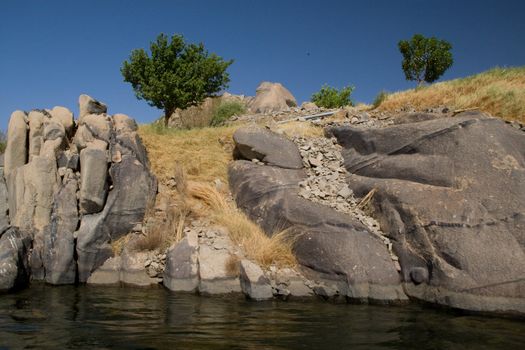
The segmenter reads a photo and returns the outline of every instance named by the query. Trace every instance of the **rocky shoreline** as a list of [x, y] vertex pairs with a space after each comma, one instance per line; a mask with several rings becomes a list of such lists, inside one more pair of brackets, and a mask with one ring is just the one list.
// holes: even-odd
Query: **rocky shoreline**
[[[286, 229], [293, 236], [297, 267], [259, 266], [231, 241], [228, 231], [203, 218], [190, 220], [183, 229], [181, 240], [167, 249], [140, 250], [134, 247], [149, 231], [147, 208], [161, 198], [134, 120], [122, 114], [109, 116], [105, 105], [83, 94], [79, 100], [80, 118], [75, 123], [72, 113], [63, 108], [13, 113], [8, 133], [8, 144], [0, 184], [0, 291], [15, 291], [37, 280], [52, 284], [134, 285], [142, 287], [162, 285], [172, 291], [214, 295], [242, 295], [254, 300], [319, 298], [325, 300], [389, 304], [406, 303], [412, 299], [466, 310], [525, 315], [524, 287], [519, 275], [525, 267], [525, 253], [517, 228], [523, 220], [523, 197], [517, 184], [523, 179], [523, 155], [517, 153], [515, 145], [524, 143], [522, 131], [480, 113], [454, 114], [445, 109], [434, 113], [399, 113], [396, 117], [348, 109], [338, 110], [333, 117], [303, 120], [313, 109], [294, 107], [291, 118], [285, 114], [260, 116], [263, 121], [297, 119], [325, 128], [325, 137], [284, 137], [273, 122], [266, 128], [255, 125], [242, 126], [234, 133], [235, 159], [228, 169], [232, 201], [270, 236]], [[493, 135], [490, 145], [479, 135]], [[117, 253], [114, 247], [122, 238], [124, 242]], [[160, 184], [161, 193], [170, 184]], [[493, 245], [500, 246], [501, 252], [492, 250]], [[508, 182], [516, 184], [509, 193]]]

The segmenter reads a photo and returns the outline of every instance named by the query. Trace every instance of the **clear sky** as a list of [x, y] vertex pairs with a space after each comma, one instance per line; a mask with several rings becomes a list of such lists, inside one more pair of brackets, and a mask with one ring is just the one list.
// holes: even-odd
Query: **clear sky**
[[56, 105], [67, 106], [77, 115], [77, 96], [84, 92], [108, 104], [110, 113], [124, 113], [148, 123], [162, 115], [160, 111], [135, 98], [130, 85], [123, 82], [119, 68], [133, 48], [145, 48], [162, 32], [183, 34], [187, 41], [204, 43], [208, 50], [235, 62], [229, 69], [231, 80], [229, 92], [254, 96], [256, 86], [262, 81], [282, 82], [300, 102], [307, 100], [324, 82], [337, 88], [350, 84], [356, 87], [353, 97], [355, 101], [371, 102], [380, 89], [395, 91], [415, 86], [413, 82], [406, 82], [401, 67], [401, 57], [396, 43], [417, 33], [449, 40], [453, 44], [454, 65], [441, 79], [449, 79], [469, 75], [496, 66], [525, 65], [525, 1], [495, 0], [458, 0], [308, 1], [276, 0], [242, 1], [92, 0], [88, 1], [20, 0], [0, 0], [0, 128], [6, 129], [9, 116], [14, 109], [50, 108]]

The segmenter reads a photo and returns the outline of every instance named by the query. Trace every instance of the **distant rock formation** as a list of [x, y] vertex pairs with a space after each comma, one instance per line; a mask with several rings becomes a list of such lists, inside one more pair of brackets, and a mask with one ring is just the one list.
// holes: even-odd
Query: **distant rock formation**
[[294, 96], [280, 83], [263, 82], [256, 88], [256, 96], [250, 101], [249, 106], [252, 113], [267, 113], [287, 110], [291, 107], [297, 107], [297, 102]]
[[[93, 271], [112, 255], [110, 243], [129, 232], [137, 224], [142, 222], [146, 209], [156, 197], [156, 180], [150, 171], [146, 151], [137, 133], [137, 126], [134, 120], [123, 114], [107, 115], [107, 106], [86, 95], [81, 95], [79, 99], [80, 114], [76, 124], [71, 112], [63, 107], [56, 107], [50, 110], [34, 110], [28, 113], [16, 110], [11, 116], [8, 129], [4, 167], [0, 171], [3, 175], [0, 180], [0, 224], [5, 232], [9, 224], [31, 238], [32, 246], [28, 259], [32, 280], [45, 280], [52, 284], [69, 284], [77, 281], [85, 282]], [[4, 234], [0, 239], [0, 249], [5, 240], [15, 241], [10, 238], [14, 234]], [[0, 290], [12, 289], [8, 283], [1, 283]], [[6, 255], [0, 254], [0, 265]], [[8, 216], [4, 204], [8, 202]]]

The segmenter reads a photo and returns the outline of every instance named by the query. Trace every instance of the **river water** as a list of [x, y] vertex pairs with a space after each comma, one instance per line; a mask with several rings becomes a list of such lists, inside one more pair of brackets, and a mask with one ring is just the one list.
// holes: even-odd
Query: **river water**
[[319, 301], [311, 302], [251, 302], [238, 297], [204, 297], [171, 293], [164, 289], [115, 288], [36, 285], [18, 293], [0, 296], [0, 349], [37, 348], [64, 349], [74, 348], [93, 349], [121, 348], [126, 349], [421, 349], [525, 349], [525, 321], [467, 315], [415, 305], [401, 307], [336, 304]]

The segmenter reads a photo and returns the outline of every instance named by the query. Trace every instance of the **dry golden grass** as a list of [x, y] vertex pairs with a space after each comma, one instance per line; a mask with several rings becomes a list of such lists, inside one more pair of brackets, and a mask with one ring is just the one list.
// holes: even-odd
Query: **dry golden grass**
[[161, 182], [166, 182], [174, 174], [177, 163], [183, 166], [189, 180], [198, 181], [212, 181], [217, 179], [227, 182], [227, 165], [232, 159], [232, 152], [233, 146], [231, 137], [236, 128], [232, 127], [201, 128], [188, 130], [166, 129], [157, 125], [140, 125], [139, 134], [147, 149], [153, 172]]
[[275, 130], [279, 130], [289, 137], [319, 137], [323, 135], [323, 127], [316, 126], [309, 122], [299, 121], [291, 121], [286, 123], [276, 125]]
[[442, 82], [419, 88], [390, 94], [377, 109], [386, 111], [394, 110], [409, 106], [419, 109], [429, 108], [444, 105], [449, 106], [455, 109], [477, 108], [490, 114], [508, 120], [514, 120], [525, 122], [525, 67], [517, 67], [513, 68], [495, 68], [485, 72], [465, 78]]
[[204, 183], [190, 182], [188, 185], [188, 193], [192, 196], [200, 200], [205, 203], [209, 211], [209, 218], [218, 225], [225, 227], [228, 231], [230, 237], [234, 244], [241, 246], [246, 256], [254, 260], [262, 266], [267, 267], [273, 264], [280, 266], [294, 266], [296, 262], [292, 249], [294, 241], [287, 232], [282, 232], [269, 237], [263, 232], [261, 228], [249, 219], [245, 214], [238, 210], [232, 202], [228, 201], [225, 195], [216, 190], [213, 186]]

